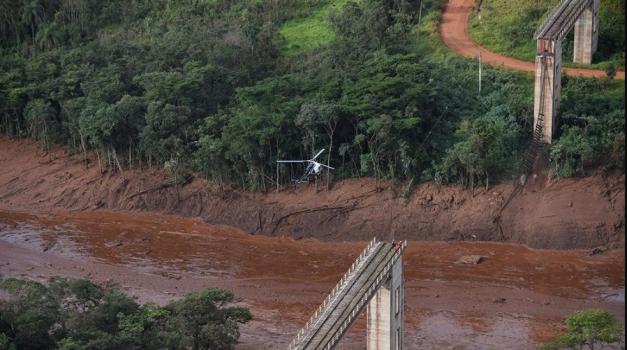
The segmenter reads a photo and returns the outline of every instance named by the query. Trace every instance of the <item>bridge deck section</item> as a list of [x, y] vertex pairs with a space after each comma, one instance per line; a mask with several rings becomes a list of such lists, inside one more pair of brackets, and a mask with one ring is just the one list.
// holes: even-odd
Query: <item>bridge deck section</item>
[[328, 349], [332, 348], [341, 338], [379, 288], [389, 277], [391, 267], [400, 257], [405, 247], [406, 243], [396, 246], [390, 243], [382, 242], [376, 243], [372, 242], [360, 256], [349, 272], [340, 282], [307, 324], [298, 334], [290, 346], [290, 350]]
[[539, 29], [535, 32], [534, 37], [535, 40], [543, 39], [550, 40], [562, 40], [570, 30], [586, 8], [590, 7], [592, 3], [592, 0], [562, 0], [549, 14]]

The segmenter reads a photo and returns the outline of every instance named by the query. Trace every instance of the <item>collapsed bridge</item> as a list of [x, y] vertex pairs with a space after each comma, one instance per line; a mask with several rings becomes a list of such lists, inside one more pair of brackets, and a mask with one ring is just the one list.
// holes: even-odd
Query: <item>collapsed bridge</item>
[[367, 306], [367, 350], [401, 350], [403, 342], [403, 307], [404, 289], [402, 254], [406, 246], [406, 241], [394, 243], [380, 242], [373, 239], [364, 250], [303, 328], [297, 334], [287, 349], [292, 350], [333, 349], [355, 321], [363, 309]]

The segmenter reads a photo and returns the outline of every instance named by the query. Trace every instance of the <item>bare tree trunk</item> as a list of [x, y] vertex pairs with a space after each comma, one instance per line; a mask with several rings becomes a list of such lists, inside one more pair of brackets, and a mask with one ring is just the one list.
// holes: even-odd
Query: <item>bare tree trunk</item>
[[328, 192], [330, 185], [330, 168], [328, 168], [330, 165], [331, 152], [333, 144], [333, 132], [331, 135], [329, 149], [327, 157], [327, 170], [326, 189]]
[[98, 160], [100, 174], [104, 173], [103, 172], [102, 167], [102, 163], [100, 155], [100, 151], [98, 150], [96, 150], [96, 152]]
[[88, 166], [86, 152], [85, 142], [84, 141], [84, 137], [79, 127], [79, 133], [81, 146], [83, 153], [83, 161], [86, 169]]
[[129, 170], [132, 170], [132, 144], [129, 140], [129, 144], [128, 157], [129, 157], [128, 162]]
[[113, 159], [115, 160], [117, 167], [120, 173], [124, 172], [123, 171], [121, 165], [117, 156], [117, 153], [114, 147], [112, 146], [111, 145]]

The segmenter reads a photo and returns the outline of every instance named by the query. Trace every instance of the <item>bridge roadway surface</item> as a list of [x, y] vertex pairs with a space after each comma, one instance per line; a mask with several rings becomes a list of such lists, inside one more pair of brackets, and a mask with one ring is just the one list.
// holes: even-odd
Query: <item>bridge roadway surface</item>
[[[473, 41], [470, 37], [468, 32], [470, 16], [474, 8], [475, 0], [449, 0], [443, 13], [439, 28], [439, 34], [441, 39], [450, 49], [464, 57], [469, 58], [475, 58], [481, 52], [482, 62], [511, 69], [528, 72], [535, 72], [535, 63], [520, 60], [498, 54], [488, 50]], [[605, 71], [596, 69], [574, 68], [564, 68], [565, 74], [571, 76], [594, 77], [600, 78], [606, 76]], [[625, 71], [617, 71], [615, 78], [620, 79], [625, 79]]]
[[366, 251], [363, 259], [349, 275], [344, 283], [340, 282], [340, 286], [335, 295], [323, 309], [300, 339], [291, 349], [327, 349], [329, 345], [335, 345], [335, 340], [340, 339], [343, 334], [350, 327], [342, 326], [346, 323], [351, 324], [376, 291], [376, 282], [383, 283], [387, 278], [378, 278], [389, 273], [389, 269], [400, 256], [393, 244], [385, 242], [378, 242]]

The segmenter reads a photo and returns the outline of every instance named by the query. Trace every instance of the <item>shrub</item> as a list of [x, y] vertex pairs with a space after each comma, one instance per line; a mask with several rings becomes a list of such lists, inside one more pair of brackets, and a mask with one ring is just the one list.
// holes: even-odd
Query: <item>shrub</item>
[[519, 127], [513, 120], [487, 115], [471, 121], [462, 122], [456, 133], [460, 140], [449, 149], [440, 164], [435, 169], [435, 179], [439, 182], [451, 182], [456, 181], [473, 187], [476, 181], [484, 181], [488, 187], [490, 178], [494, 179], [499, 174], [505, 173], [512, 165], [514, 158], [514, 152], [519, 134]]
[[565, 321], [566, 331], [554, 341], [541, 347], [542, 350], [568, 348], [587, 346], [590, 350], [594, 350], [596, 345], [603, 343], [612, 343], [620, 340], [623, 333], [623, 329], [615, 317], [604, 310], [600, 309], [588, 309], [578, 311], [567, 317]]

